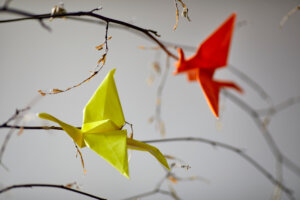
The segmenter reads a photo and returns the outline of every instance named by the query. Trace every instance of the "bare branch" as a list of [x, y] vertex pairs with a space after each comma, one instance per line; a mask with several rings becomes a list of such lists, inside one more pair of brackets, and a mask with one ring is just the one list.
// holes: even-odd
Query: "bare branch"
[[1, 190], [0, 189], [0, 194], [8, 191], [11, 190], [19, 188], [26, 188], [41, 187], [52, 188], [56, 188], [70, 191], [85, 196], [95, 199], [101, 200], [105, 200], [105, 199], [98, 196], [93, 195], [88, 193], [73, 189], [69, 187], [64, 186], [64, 185], [46, 184], [18, 184], [20, 185], [15, 185], [9, 186]]
[[292, 97], [278, 104], [265, 109], [256, 110], [259, 115], [274, 115], [283, 110], [289, 108], [289, 107], [300, 103], [300, 96], [295, 96], [297, 97]]
[[158, 143], [173, 142], [177, 142], [181, 141], [185, 142], [190, 141], [199, 142], [208, 144], [226, 149], [236, 153], [239, 155], [251, 164], [269, 180], [270, 180], [270, 182], [276, 186], [276, 185], [282, 189], [288, 196], [290, 199], [294, 199], [293, 195], [293, 191], [283, 185], [284, 184], [272, 176], [272, 174], [270, 173], [257, 162], [240, 149], [224, 143], [213, 141], [207, 139], [195, 137], [179, 137], [177, 138], [169, 138], [165, 139], [149, 140], [143, 141], [141, 142], [150, 143]]
[[297, 6], [293, 8], [284, 16], [280, 22], [280, 28], [282, 28], [285, 23], [288, 19], [288, 18], [294, 14], [299, 10], [300, 10], [300, 5]]
[[266, 126], [265, 126], [263, 122], [259, 117], [258, 113], [250, 106], [247, 104], [242, 100], [236, 96], [232, 94], [226, 90], [223, 90], [224, 95], [229, 98], [238, 106], [242, 109], [248, 114], [249, 114], [261, 132], [271, 151], [278, 162], [281, 162], [286, 166], [292, 171], [300, 177], [300, 168], [295, 164], [294, 163], [291, 165], [284, 161], [289, 160], [290, 164], [292, 161], [282, 154]]
[[234, 74], [249, 85], [251, 87], [260, 95], [262, 99], [266, 100], [268, 103], [272, 104], [272, 100], [270, 96], [267, 93], [260, 85], [247, 75], [232, 65], [228, 65], [227, 68]]
[[0, 12], [7, 12], [16, 14], [26, 16], [25, 18], [21, 18], [6, 20], [0, 20], [0, 23], [6, 23], [25, 20], [37, 20], [48, 19], [52, 17], [54, 18], [56, 17], [83, 16], [87, 16], [101, 20], [107, 22], [121, 25], [129, 28], [142, 33], [146, 36], [152, 40], [165, 51], [166, 54], [173, 58], [177, 60], [179, 58], [178, 57], [170, 52], [163, 44], [152, 35], [159, 36], [156, 31], [149, 29], [145, 29], [126, 22], [107, 17], [97, 14], [96, 14], [91, 11], [83, 12], [85, 11], [74, 12], [64, 13], [51, 15], [50, 13], [45, 14], [35, 15], [30, 13], [15, 9], [9, 8], [2, 8], [4, 7], [0, 8]]

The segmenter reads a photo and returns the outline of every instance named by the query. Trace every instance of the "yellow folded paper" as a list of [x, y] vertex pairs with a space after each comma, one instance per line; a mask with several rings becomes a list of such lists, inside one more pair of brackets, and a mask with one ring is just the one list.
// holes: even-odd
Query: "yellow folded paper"
[[86, 146], [94, 151], [117, 169], [120, 173], [129, 178], [128, 165], [127, 150], [128, 148], [142, 151], [147, 151], [153, 155], [163, 166], [169, 169], [168, 163], [165, 158], [158, 149], [153, 146], [144, 143], [127, 137], [127, 131], [121, 128], [126, 124], [114, 79], [115, 68], [108, 73], [108, 74], [93, 95], [83, 110], [83, 121], [82, 128], [80, 129], [65, 123], [46, 113], [41, 113], [37, 115], [41, 118], [52, 121], [59, 124], [68, 134], [81, 149]]

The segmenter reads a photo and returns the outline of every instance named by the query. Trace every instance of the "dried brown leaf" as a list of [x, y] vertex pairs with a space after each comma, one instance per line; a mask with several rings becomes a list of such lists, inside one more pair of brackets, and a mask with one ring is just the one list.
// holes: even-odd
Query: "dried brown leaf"
[[86, 171], [84, 161], [81, 151], [80, 152], [79, 148], [75, 143], [76, 151], [77, 149], [76, 158], [79, 154], [80, 157], [83, 170], [83, 173], [86, 174], [87, 173], [87, 169]]
[[179, 2], [180, 2], [183, 8], [182, 15], [184, 17], [189, 21], [191, 21], [188, 15], [188, 9], [185, 3], [181, 0], [176, 0]]
[[39, 93], [43, 96], [45, 96], [47, 94], [41, 90], [38, 90]]
[[152, 64], [152, 68], [157, 74], [161, 74], [161, 69], [160, 64], [156, 61], [155, 60]]
[[[104, 46], [106, 43], [106, 41], [105, 41], [99, 45], [95, 47], [98, 51], [102, 50]], [[113, 37], [110, 36], [106, 39], [109, 40]]]
[[173, 28], [173, 30], [174, 32], [177, 28], [179, 20], [179, 11], [177, 1], [175, 0], [176, 14], [176, 22]]
[[76, 185], [78, 184], [75, 182], [71, 182], [73, 183], [69, 183], [65, 185], [65, 187], [70, 188], [72, 188]]
[[152, 115], [148, 120], [149, 123], [153, 123], [154, 119], [154, 117]]
[[[67, 12], [65, 8], [64, 9], [64, 4], [61, 3], [60, 5], [55, 5], [51, 10], [51, 16], [57, 15], [64, 14]], [[49, 18], [49, 21], [51, 21], [55, 18], [53, 17]], [[66, 19], [66, 17], [62, 17], [65, 19]]]
[[152, 85], [154, 81], [154, 76], [152, 74], [147, 78], [147, 82], [146, 80], [148, 86]]
[[171, 175], [169, 175], [168, 178], [168, 180], [175, 184], [179, 183], [178, 182], [177, 178]]
[[156, 105], [160, 105], [161, 104], [161, 100], [158, 96], [156, 100]]
[[166, 134], [165, 125], [163, 121], [160, 121], [160, 132], [163, 138]]
[[52, 95], [53, 94], [55, 94], [60, 93], [65, 91], [55, 88], [51, 90]]
[[95, 47], [98, 51], [102, 50], [105, 43], [103, 43]]
[[166, 159], [177, 160], [174, 156], [164, 154], [164, 156]]
[[292, 9], [284, 16], [280, 22], [280, 28], [282, 28], [285, 23], [288, 19], [288, 18], [299, 10], [300, 10], [300, 5], [297, 6]]
[[101, 58], [98, 60], [97, 64], [100, 64], [102, 61], [104, 66], [106, 59], [106, 55], [108, 54], [104, 53], [106, 54], [103, 54]]
[[21, 136], [24, 131], [24, 127], [21, 127], [19, 130], [17, 135], [20, 136]]

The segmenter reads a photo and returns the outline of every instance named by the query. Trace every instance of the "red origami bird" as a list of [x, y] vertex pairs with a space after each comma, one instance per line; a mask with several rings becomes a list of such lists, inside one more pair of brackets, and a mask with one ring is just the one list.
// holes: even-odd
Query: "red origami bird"
[[236, 15], [234, 12], [221, 26], [200, 45], [195, 55], [185, 60], [183, 49], [178, 48], [179, 58], [178, 62], [175, 64], [177, 68], [174, 74], [185, 72], [187, 73], [188, 79], [189, 81], [193, 81], [197, 80], [200, 84], [202, 88], [208, 103], [215, 116], [218, 118], [219, 114], [219, 108], [218, 104], [219, 100], [219, 92], [222, 87], [227, 87], [235, 89], [242, 93], [242, 89], [233, 82], [223, 81], [218, 81], [213, 79], [213, 76], [216, 69], [227, 66], [227, 61], [230, 44], [235, 22]]

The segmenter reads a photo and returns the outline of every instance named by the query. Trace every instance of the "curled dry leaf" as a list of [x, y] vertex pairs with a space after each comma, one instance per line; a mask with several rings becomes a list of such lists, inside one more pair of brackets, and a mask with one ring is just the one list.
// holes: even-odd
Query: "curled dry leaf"
[[45, 96], [47, 94], [41, 90], [38, 90], [39, 93], [43, 96]]
[[[95, 47], [98, 51], [102, 50], [104, 46], [106, 43], [106, 41], [105, 41], [99, 45]], [[113, 37], [110, 36], [106, 39], [109, 40]]]
[[178, 182], [177, 178], [172, 175], [169, 175], [168, 178], [168, 180], [175, 184], [179, 183]]
[[297, 6], [292, 9], [284, 16], [280, 22], [280, 28], [282, 28], [285, 23], [288, 19], [288, 18], [299, 10], [300, 10], [300, 5]]
[[102, 57], [98, 60], [97, 64], [100, 64], [102, 62], [104, 66], [106, 60], [106, 56], [107, 54], [106, 53], [102, 55]]
[[152, 115], [148, 120], [149, 123], [153, 123], [154, 119], [154, 117]]
[[60, 93], [65, 91], [55, 88], [51, 90], [52, 95], [53, 94], [55, 94]]
[[160, 121], [160, 127], [159, 125], [160, 129], [160, 132], [163, 138], [166, 134], [165, 125], [163, 121]]
[[64, 186], [68, 188], [74, 188], [72, 187], [78, 184], [75, 182], [71, 182], [73, 183], [69, 183]]
[[80, 189], [79, 184], [75, 181], [71, 183], [69, 183], [65, 185], [64, 186], [71, 189], [73, 188], [79, 190]]
[[164, 156], [166, 159], [177, 160], [174, 156], [164, 154]]
[[182, 0], [178, 0], [181, 4], [183, 8], [182, 15], [184, 17], [189, 21], [191, 21], [188, 15], [188, 9], [186, 5], [187, 4], [184, 4]]
[[160, 105], [161, 104], [161, 100], [158, 96], [156, 100], [156, 105]]
[[188, 15], [188, 9], [186, 5], [182, 0], [174, 0], [176, 9], [176, 22], [173, 28], [173, 30], [174, 32], [177, 28], [179, 20], [179, 10], [177, 1], [180, 3], [183, 9], [182, 13], [182, 17], [186, 18], [188, 21], [192, 21], [191, 20]]
[[175, 0], [176, 14], [176, 22], [173, 28], [173, 30], [174, 32], [177, 28], [179, 20], [179, 11], [177, 1]]
[[98, 51], [102, 50], [105, 43], [103, 43], [95, 47]]
[[24, 131], [24, 127], [21, 127], [19, 130], [17, 135], [20, 136], [21, 136]]
[[133, 139], [133, 132], [131, 132], [129, 136], [130, 139]]
[[[165, 158], [170, 160], [174, 160], [177, 161], [182, 164], [183, 163], [185, 163], [183, 160], [174, 156], [168, 155], [164, 155]], [[176, 163], [176, 165], [177, 165], [177, 164]]]
[[[62, 3], [58, 4], [60, 5], [55, 5], [51, 10], [51, 16], [64, 14], [67, 13], [66, 9], [64, 8], [64, 4]], [[52, 21], [54, 18], [54, 17], [52, 17], [48, 19], [50, 20], [48, 21]], [[66, 17], [62, 17], [65, 19], [66, 19]]]
[[76, 143], [75, 145], [77, 153], [76, 154], [76, 158], [79, 154], [80, 157], [83, 170], [83, 173], [86, 174], [87, 173], [87, 169], [86, 171], [85, 166], [82, 154], [77, 145]]
[[161, 68], [158, 62], [156, 61], [155, 60], [152, 64], [152, 68], [157, 74], [161, 74]]
[[148, 86], [152, 85], [154, 81], [154, 76], [152, 73], [147, 79], [146, 81]]

